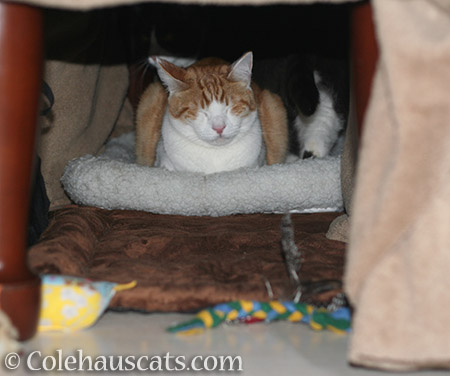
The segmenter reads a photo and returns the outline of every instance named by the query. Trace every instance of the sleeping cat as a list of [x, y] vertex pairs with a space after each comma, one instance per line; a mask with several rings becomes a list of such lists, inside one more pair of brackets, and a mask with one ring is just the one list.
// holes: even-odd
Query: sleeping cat
[[137, 163], [145, 165], [162, 167], [174, 171], [188, 171], [206, 173], [234, 170], [243, 167], [256, 167], [265, 164], [281, 163], [285, 160], [288, 149], [288, 131], [286, 111], [279, 97], [267, 90], [261, 90], [251, 81], [253, 57], [249, 51], [231, 65], [219, 59], [209, 58], [201, 60], [186, 68], [177, 66], [165, 60], [157, 58], [156, 63], [159, 76], [166, 89], [159, 83], [153, 83], [144, 93], [137, 109], [136, 130], [136, 151]]
[[330, 154], [345, 126], [348, 112], [348, 67], [345, 59], [327, 58], [316, 55], [297, 54], [285, 57], [268, 59], [256, 61], [253, 71], [253, 78], [260, 87], [271, 91], [280, 95], [287, 110], [289, 125], [289, 145], [290, 153], [304, 158], [313, 157], [324, 157]]

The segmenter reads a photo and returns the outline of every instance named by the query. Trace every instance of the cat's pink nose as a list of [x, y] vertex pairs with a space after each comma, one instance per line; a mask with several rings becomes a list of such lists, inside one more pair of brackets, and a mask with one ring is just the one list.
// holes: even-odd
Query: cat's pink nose
[[220, 135], [222, 134], [226, 126], [224, 125], [215, 125], [212, 127], [214, 131], [215, 131]]

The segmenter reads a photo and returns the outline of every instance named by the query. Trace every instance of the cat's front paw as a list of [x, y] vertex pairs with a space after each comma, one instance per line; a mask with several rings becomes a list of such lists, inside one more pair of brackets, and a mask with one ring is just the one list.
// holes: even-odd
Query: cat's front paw
[[311, 140], [310, 142], [306, 142], [304, 147], [300, 155], [303, 159], [314, 157], [317, 158], [322, 158], [328, 155], [330, 151], [330, 147], [324, 142], [322, 142], [315, 140]]
[[307, 159], [315, 157], [313, 156], [315, 155], [311, 152], [307, 150], [303, 151], [303, 152], [301, 156], [302, 159]]

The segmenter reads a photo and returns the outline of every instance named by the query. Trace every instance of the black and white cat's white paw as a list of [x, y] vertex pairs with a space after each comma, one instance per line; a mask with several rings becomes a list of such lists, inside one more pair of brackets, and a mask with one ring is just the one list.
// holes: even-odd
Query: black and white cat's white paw
[[334, 144], [336, 140], [334, 136], [330, 137], [323, 137], [327, 139], [322, 138], [306, 140], [302, 149], [300, 153], [300, 157], [304, 159], [313, 158], [321, 158], [325, 157], [330, 154], [331, 149]]
[[301, 158], [304, 159], [308, 159], [313, 158], [315, 157], [314, 153], [308, 150], [304, 150], [301, 154]]

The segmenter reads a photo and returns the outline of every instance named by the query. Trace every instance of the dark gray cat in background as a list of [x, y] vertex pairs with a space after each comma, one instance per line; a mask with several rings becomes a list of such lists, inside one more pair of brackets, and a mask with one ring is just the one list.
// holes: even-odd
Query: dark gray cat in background
[[253, 69], [253, 79], [261, 88], [269, 90], [280, 95], [287, 110], [289, 123], [290, 141], [290, 153], [305, 158], [314, 157], [321, 158], [329, 155], [336, 144], [345, 127], [348, 115], [349, 95], [349, 77], [347, 63], [343, 60], [296, 54], [285, 57], [256, 60]]

